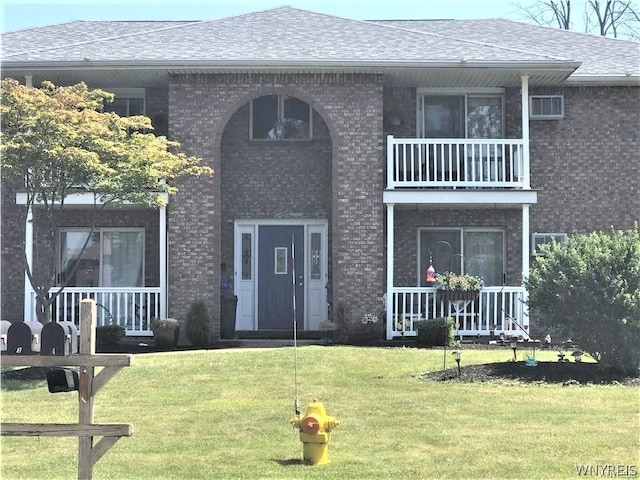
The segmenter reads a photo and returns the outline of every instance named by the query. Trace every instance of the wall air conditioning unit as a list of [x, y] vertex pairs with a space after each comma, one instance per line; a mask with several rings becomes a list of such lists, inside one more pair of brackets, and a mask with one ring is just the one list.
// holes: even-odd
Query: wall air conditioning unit
[[535, 256], [543, 255], [540, 251], [539, 247], [544, 244], [551, 243], [553, 240], [557, 243], [562, 244], [566, 243], [567, 237], [567, 233], [536, 233], [538, 232], [532, 234], [531, 247], [531, 254]]

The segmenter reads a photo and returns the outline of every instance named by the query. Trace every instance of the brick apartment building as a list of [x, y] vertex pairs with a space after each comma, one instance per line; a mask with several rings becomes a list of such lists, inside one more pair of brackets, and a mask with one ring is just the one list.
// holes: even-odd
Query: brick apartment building
[[[538, 244], [576, 232], [629, 228], [640, 219], [640, 44], [504, 20], [358, 21], [286, 7], [227, 18], [195, 22], [108, 22], [80, 21], [2, 34], [2, 75], [36, 86], [46, 79], [60, 86], [81, 82], [116, 93], [113, 109], [123, 115], [143, 113], [151, 118], [158, 133], [178, 141], [185, 153], [201, 157], [216, 173], [211, 177], [181, 181], [178, 193], [160, 210], [129, 209], [105, 212], [62, 299], [71, 303], [83, 296], [92, 296], [108, 307], [110, 318], [125, 326], [129, 335], [150, 335], [150, 316], [170, 316], [183, 320], [192, 301], [203, 298], [213, 312], [215, 337], [219, 339], [221, 286], [238, 296], [235, 330], [269, 336], [292, 328], [294, 282], [297, 320], [301, 330], [315, 331], [331, 316], [357, 330], [364, 313], [378, 314], [377, 335], [390, 339], [415, 335], [415, 320], [452, 314], [462, 335], [514, 332], [526, 335], [530, 325], [523, 282]], [[14, 321], [34, 318], [33, 296], [19, 260], [31, 237], [11, 226], [24, 210], [19, 189], [2, 187], [2, 318]], [[424, 278], [430, 264], [439, 272], [447, 270], [482, 276], [485, 285], [474, 300], [442, 302]], [[88, 215], [80, 200], [59, 219], [56, 274], [63, 275], [87, 234]]]

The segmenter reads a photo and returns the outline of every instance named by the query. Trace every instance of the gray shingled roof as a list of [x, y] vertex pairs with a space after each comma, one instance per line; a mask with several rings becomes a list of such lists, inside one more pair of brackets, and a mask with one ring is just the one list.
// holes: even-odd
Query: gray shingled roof
[[78, 21], [2, 34], [2, 63], [7, 66], [17, 63], [55, 64], [61, 62], [110, 62], [135, 65], [147, 62], [173, 64], [217, 63], [265, 65], [279, 62], [317, 64], [336, 62], [355, 62], [363, 65], [399, 62], [428, 63], [460, 61], [483, 63], [505, 62], [550, 64], [577, 61], [584, 63], [577, 73], [588, 75], [638, 73], [639, 44], [584, 34], [580, 34], [504, 20], [373, 21], [359, 21], [287, 7], [279, 8], [209, 21], [181, 22]]
[[465, 58], [471, 61], [544, 61], [561, 60], [555, 55], [532, 53], [520, 48], [506, 47], [426, 32], [406, 30], [376, 23], [353, 20], [287, 7], [279, 8], [215, 20], [171, 25], [140, 22], [74, 22], [32, 31], [30, 37], [22, 32], [3, 34], [3, 61], [33, 61], [70, 62], [88, 59], [92, 61], [220, 61], [249, 62], [286, 60], [290, 62], [351, 61], [375, 62], [386, 61], [447, 61]]
[[502, 19], [483, 19], [479, 20], [424, 20], [376, 21], [376, 23], [417, 31], [449, 35], [456, 38], [475, 39], [481, 42], [493, 43], [509, 48], [520, 48], [542, 55], [559, 55], [581, 61], [582, 65], [573, 75], [624, 74], [628, 72], [640, 74], [640, 43], [591, 34], [563, 30]]

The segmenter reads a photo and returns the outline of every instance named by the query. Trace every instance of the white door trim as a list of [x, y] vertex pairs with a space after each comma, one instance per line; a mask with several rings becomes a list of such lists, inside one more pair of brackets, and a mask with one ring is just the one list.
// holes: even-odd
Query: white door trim
[[[326, 307], [326, 288], [322, 289], [324, 300], [316, 299], [313, 318], [310, 323], [311, 313], [312, 297], [314, 293], [318, 296], [318, 289], [314, 292], [310, 291], [310, 286], [319, 281], [310, 279], [311, 269], [311, 233], [322, 233], [321, 251], [321, 277], [322, 285], [326, 287], [328, 279], [328, 220], [324, 219], [244, 219], [234, 221], [234, 252], [233, 279], [234, 291], [238, 298], [236, 321], [236, 330], [258, 330], [258, 261], [259, 227], [264, 226], [292, 225], [304, 227], [304, 243], [305, 247], [304, 270], [304, 322], [299, 323], [303, 330], [319, 329], [319, 323], [327, 319], [327, 311], [324, 307], [319, 314], [317, 302], [321, 301]], [[251, 261], [250, 265], [251, 273], [251, 279], [242, 279], [242, 234], [251, 234]]]

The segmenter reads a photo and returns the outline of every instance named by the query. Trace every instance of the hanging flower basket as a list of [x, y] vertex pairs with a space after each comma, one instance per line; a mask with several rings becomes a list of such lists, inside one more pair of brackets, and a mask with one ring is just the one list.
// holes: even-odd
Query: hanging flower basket
[[447, 302], [460, 301], [476, 301], [479, 297], [479, 291], [473, 290], [437, 290], [437, 298], [441, 301]]
[[478, 299], [479, 295], [479, 290], [483, 287], [483, 282], [481, 278], [477, 276], [466, 274], [458, 274], [450, 272], [436, 275], [437, 298], [442, 301], [448, 302], [459, 301], [474, 301]]

